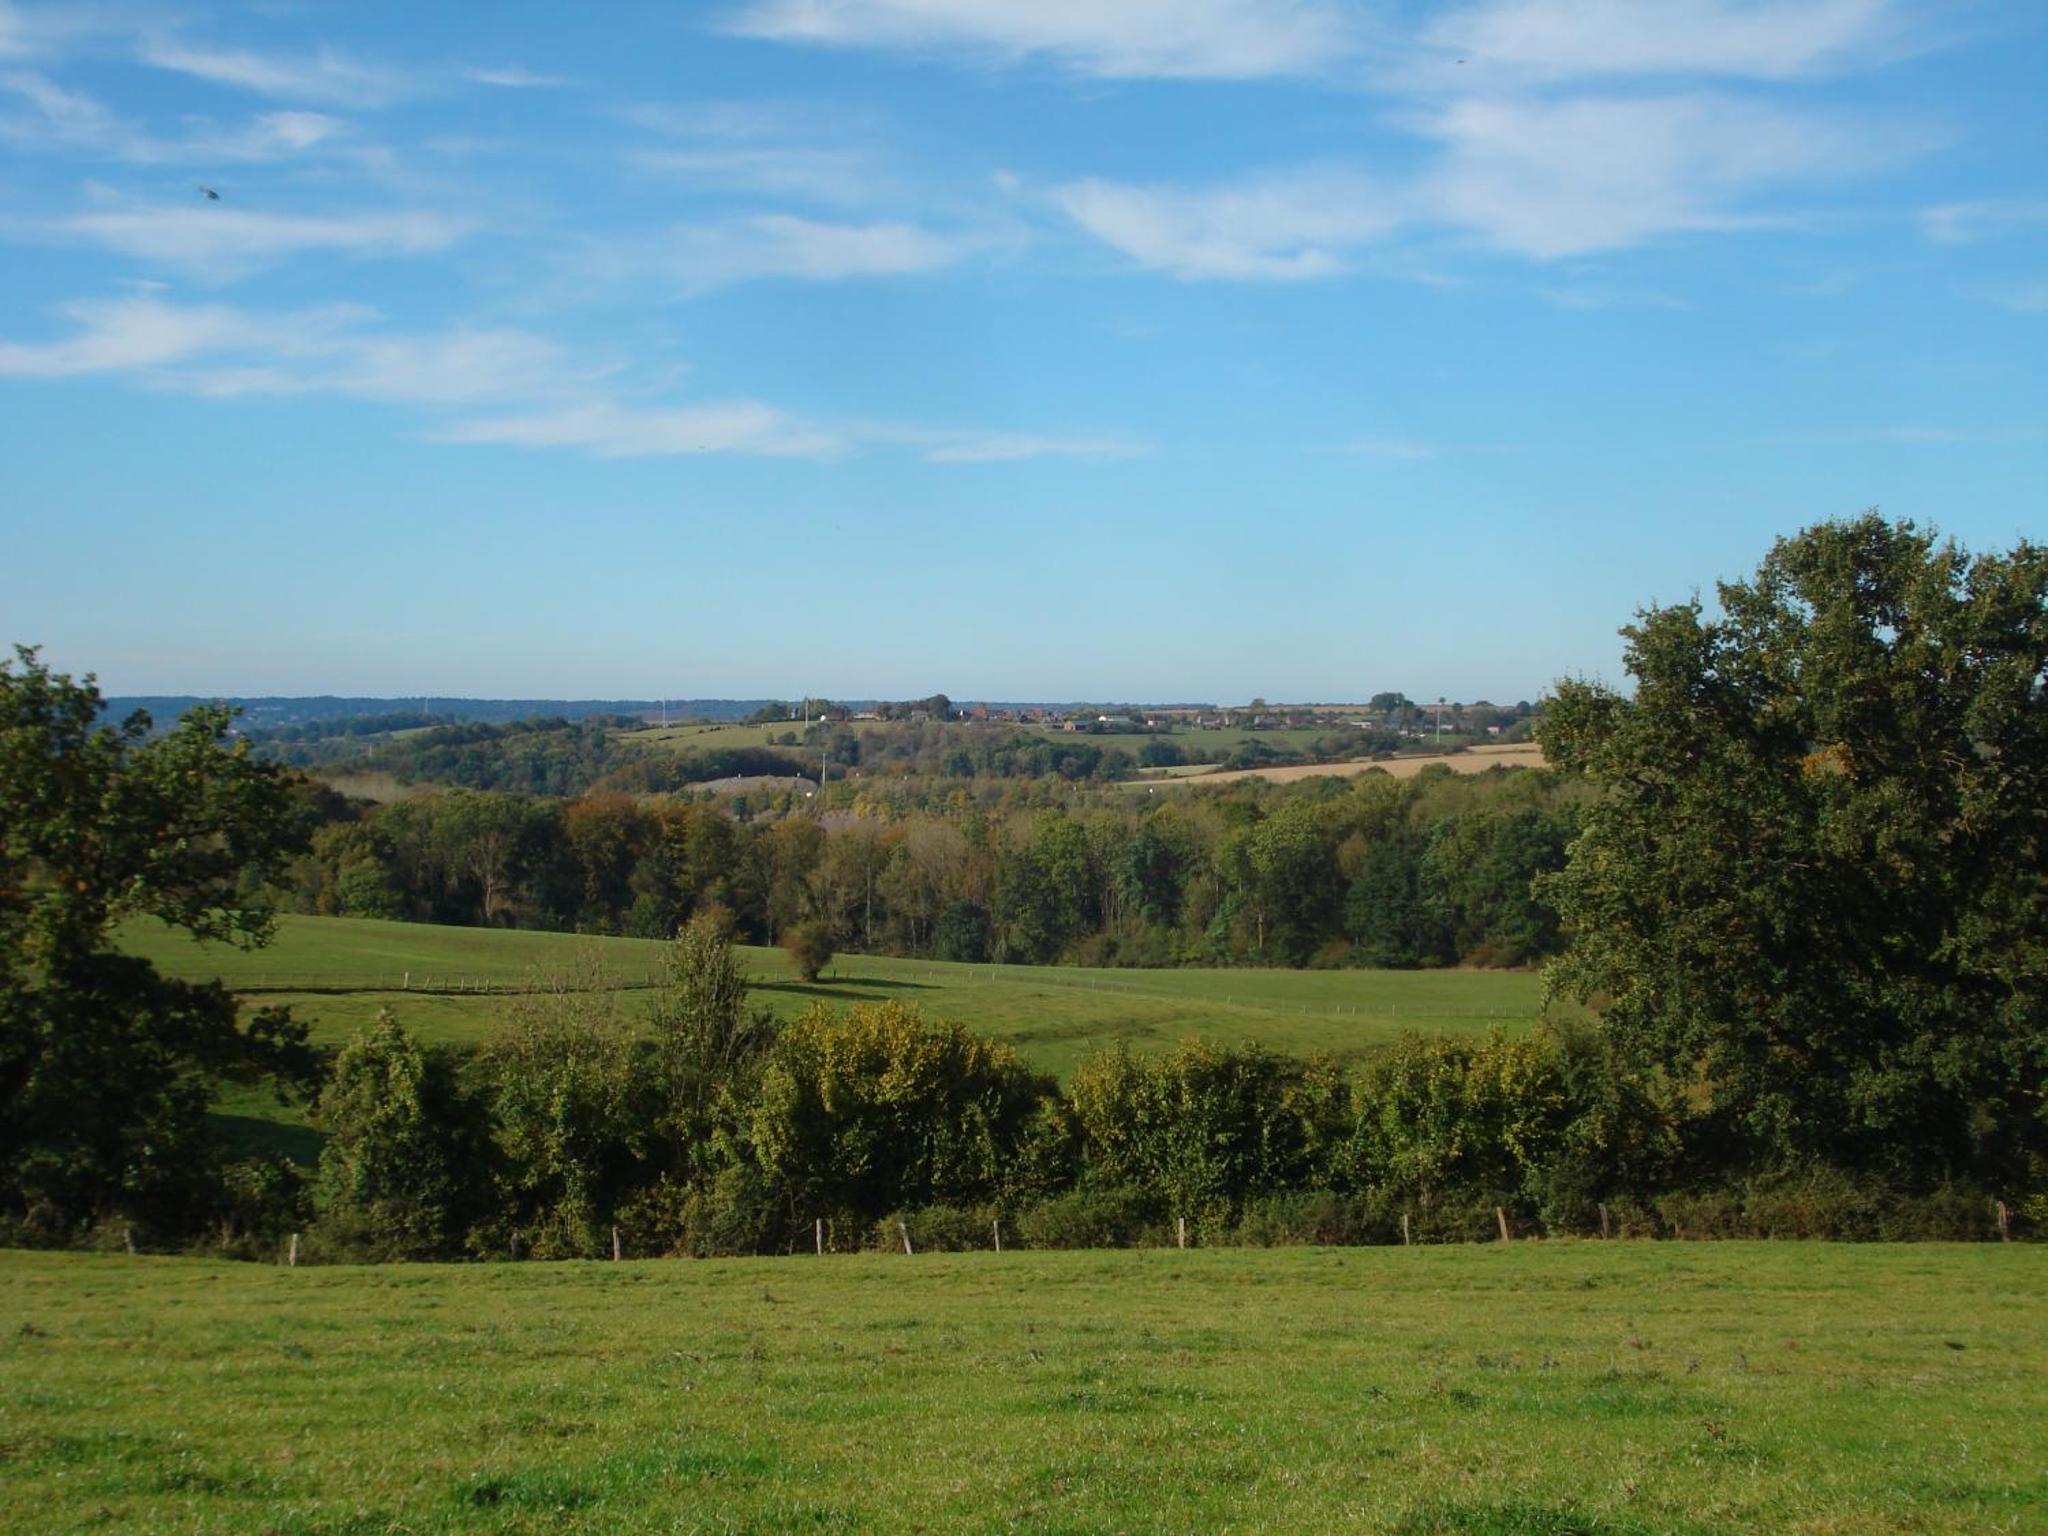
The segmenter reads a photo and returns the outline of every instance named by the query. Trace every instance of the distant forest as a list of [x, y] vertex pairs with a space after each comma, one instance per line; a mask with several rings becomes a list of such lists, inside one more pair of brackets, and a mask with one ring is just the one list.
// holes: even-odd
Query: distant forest
[[1258, 781], [1158, 795], [1048, 776], [830, 781], [821, 814], [791, 814], [714, 799], [604, 791], [568, 797], [456, 789], [374, 806], [320, 791], [321, 828], [286, 880], [286, 904], [303, 912], [663, 937], [714, 907], [748, 940], [772, 943], [802, 924], [824, 923], [836, 948], [953, 959], [1132, 965], [1227, 964], [1422, 966], [1527, 964], [1557, 949], [1557, 915], [1531, 892], [1534, 876], [1561, 868], [1586, 791], [1543, 770], [1505, 769], [1459, 776], [1437, 767], [1406, 781], [1376, 774], [1279, 786]]

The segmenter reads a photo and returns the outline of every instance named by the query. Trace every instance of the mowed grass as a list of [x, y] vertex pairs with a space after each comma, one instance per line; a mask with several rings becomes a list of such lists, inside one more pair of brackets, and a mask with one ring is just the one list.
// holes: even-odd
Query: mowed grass
[[8, 1531], [525, 1532], [1325, 1532], [1534, 1536], [2022, 1532], [2048, 1530], [2048, 1269], [2034, 1247], [1527, 1243], [1438, 1249], [863, 1255], [725, 1261], [297, 1268], [83, 1254], [0, 1253], [0, 1508]]
[[[1451, 970], [1428, 972], [1225, 969], [1130, 970], [960, 964], [851, 955], [836, 958], [819, 984], [804, 985], [778, 950], [751, 947], [742, 951], [759, 1003], [786, 1018], [815, 1005], [894, 999], [1010, 1043], [1040, 1069], [1064, 1075], [1089, 1050], [1121, 1040], [1138, 1049], [1157, 1049], [1189, 1036], [1356, 1057], [1409, 1030], [1461, 1033], [1528, 1027], [1542, 1011], [1541, 981], [1531, 973]], [[628, 1006], [644, 1006], [666, 947], [657, 941], [452, 927], [356, 919], [286, 916], [272, 946], [252, 952], [198, 944], [154, 922], [132, 923], [122, 933], [122, 944], [171, 974], [194, 979], [219, 977], [257, 1002], [290, 1002], [322, 1043], [335, 1043], [387, 1005], [422, 1038], [447, 1043], [488, 1041], [514, 1003], [508, 992], [546, 975], [571, 973], [593, 953], [618, 980], [641, 990], [628, 993]]]

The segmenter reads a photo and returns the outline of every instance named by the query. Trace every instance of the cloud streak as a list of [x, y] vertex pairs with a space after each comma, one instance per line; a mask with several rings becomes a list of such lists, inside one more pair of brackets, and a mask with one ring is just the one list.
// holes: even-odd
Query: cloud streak
[[28, 227], [28, 232], [56, 242], [95, 245], [152, 264], [215, 280], [226, 280], [305, 252], [324, 252], [359, 258], [416, 256], [445, 250], [472, 232], [470, 222], [454, 215], [422, 210], [375, 211], [329, 214], [300, 214], [238, 209], [211, 202], [196, 206], [154, 205], [119, 207], [61, 217]]
[[1600, 96], [1560, 100], [1467, 98], [1405, 116], [1404, 125], [1435, 147], [1419, 169], [1397, 182], [1338, 166], [1282, 171], [1207, 189], [1087, 180], [1054, 188], [1050, 199], [1077, 227], [1143, 266], [1184, 279], [1287, 281], [1333, 277], [1355, 269], [1364, 250], [1403, 238], [1446, 236], [1493, 251], [1543, 262], [1634, 247], [1671, 235], [1765, 226], [1785, 220], [1767, 201], [1770, 194], [1855, 173], [1888, 148], [1829, 120], [1708, 93], [1667, 96]]
[[192, 44], [170, 37], [145, 38], [136, 55], [147, 66], [272, 98], [364, 108], [385, 107], [414, 93], [417, 85], [407, 73], [386, 66], [366, 64], [324, 46], [308, 54], [286, 54]]
[[1357, 50], [1360, 37], [1349, 7], [1326, 0], [1034, 0], [1029, 5], [1010, 0], [753, 0], [730, 17], [728, 28], [742, 35], [793, 43], [965, 56], [971, 60], [1004, 63], [1044, 60], [1078, 75], [1109, 78], [1245, 79], [1318, 73]]
[[515, 328], [460, 325], [413, 333], [390, 330], [367, 307], [339, 305], [296, 311], [254, 311], [227, 305], [181, 305], [153, 296], [70, 304], [62, 312], [74, 325], [71, 335], [44, 342], [0, 341], [0, 377], [59, 379], [108, 374], [215, 399], [321, 393], [424, 410], [433, 418], [423, 434], [435, 442], [578, 450], [602, 459], [707, 455], [823, 459], [875, 447], [908, 449], [933, 465], [999, 464], [1046, 458], [1109, 459], [1142, 454], [1146, 446], [1123, 435], [1056, 435], [868, 421], [820, 422], [747, 398], [655, 405], [623, 398], [612, 389], [614, 369], [582, 365], [549, 339]]

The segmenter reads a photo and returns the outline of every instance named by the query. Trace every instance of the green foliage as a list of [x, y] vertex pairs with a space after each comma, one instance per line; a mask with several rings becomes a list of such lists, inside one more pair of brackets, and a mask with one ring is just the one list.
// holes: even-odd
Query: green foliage
[[992, 925], [988, 910], [977, 902], [961, 900], [948, 905], [940, 914], [934, 930], [932, 945], [933, 957], [942, 961], [980, 963], [990, 959], [992, 944]]
[[1190, 1040], [1165, 1056], [1141, 1059], [1120, 1048], [1084, 1060], [1068, 1089], [1080, 1140], [1084, 1180], [1099, 1186], [1130, 1186], [1179, 1215], [1221, 1226], [1248, 1196], [1319, 1182], [1330, 1148], [1344, 1133], [1348, 1109], [1344, 1075], [1329, 1058], [1289, 1058], [1253, 1045], [1225, 1048]]
[[277, 1009], [238, 1022], [236, 1001], [221, 986], [166, 979], [145, 961], [113, 952], [111, 930], [122, 920], [149, 915], [198, 939], [255, 946], [270, 934], [270, 912], [247, 895], [304, 843], [299, 803], [281, 772], [226, 744], [230, 715], [223, 709], [195, 709], [170, 731], [152, 737], [146, 715], [103, 726], [97, 687], [50, 671], [33, 650], [19, 648], [12, 663], [0, 661], [0, 1210], [32, 1227], [61, 1231], [116, 1214], [147, 1219], [168, 1233], [188, 1229], [219, 1204], [221, 1148], [206, 1117], [220, 1083], [271, 1079], [284, 1092], [307, 1084], [314, 1066], [301, 1027]]
[[654, 1038], [651, 1063], [660, 1101], [655, 1125], [656, 1157], [682, 1185], [699, 1190], [740, 1157], [745, 1106], [753, 1096], [760, 1057], [774, 1041], [775, 1025], [768, 1015], [749, 1011], [747, 983], [728, 928], [719, 914], [706, 912], [691, 919], [671, 948], [665, 979], [651, 1013]]
[[898, 1004], [857, 1004], [842, 1015], [817, 1008], [783, 1031], [765, 1061], [751, 1121], [751, 1144], [760, 1168], [787, 1194], [792, 1212], [843, 1211], [872, 1220], [890, 1211], [935, 1203], [980, 1204], [1005, 1198], [1011, 1157], [1030, 1132], [1040, 1100], [1054, 1091], [1049, 1081], [1034, 1076], [1007, 1047], [975, 1037], [956, 1025], [930, 1022]]
[[375, 1259], [420, 1259], [448, 1257], [461, 1252], [470, 1228], [483, 1216], [488, 1195], [489, 1143], [482, 1108], [461, 1086], [453, 1057], [421, 1047], [388, 1012], [342, 1047], [316, 1105], [315, 1120], [325, 1134], [316, 1183], [320, 1240], [335, 1252]]
[[1482, 1042], [1411, 1037], [1371, 1060], [1353, 1081], [1355, 1118], [1345, 1145], [1332, 1161], [1340, 1178], [1390, 1211], [1409, 1209], [1429, 1228], [1447, 1211], [1452, 1229], [1497, 1205], [1540, 1217], [1556, 1232], [1597, 1227], [1597, 1205], [1612, 1194], [1658, 1188], [1670, 1158], [1664, 1112], [1650, 1088], [1622, 1068], [1592, 1033], [1544, 1033], [1518, 1039], [1496, 1035]]
[[1961, 1177], [2042, 1182], [2048, 1139], [2040, 1086], [2048, 1077], [2048, 713], [2048, 549], [2023, 541], [2007, 554], [1974, 556], [1874, 514], [1780, 539], [1750, 582], [1721, 585], [1717, 616], [1697, 602], [1645, 611], [1624, 633], [1633, 698], [1587, 682], [1562, 683], [1541, 727], [1548, 756], [1598, 787], [1567, 867], [1543, 886], [1575, 938], [1551, 976], [1558, 992], [1604, 1002], [1608, 1028], [1642, 1061], [1672, 1074], [1701, 1109], [1689, 1138], [1711, 1164], [1825, 1161], [1920, 1185]]
[[535, 1257], [595, 1256], [609, 1251], [609, 1229], [621, 1204], [642, 1180], [659, 1089], [648, 1069], [646, 1042], [620, 1012], [617, 990], [587, 972], [553, 977], [545, 990], [515, 1000], [507, 1033], [486, 1052], [492, 1106], [511, 1224]]

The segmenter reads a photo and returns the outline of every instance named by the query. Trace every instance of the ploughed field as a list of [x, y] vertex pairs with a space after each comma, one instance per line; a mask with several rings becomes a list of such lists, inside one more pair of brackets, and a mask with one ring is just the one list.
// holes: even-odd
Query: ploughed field
[[1561, 1536], [1667, 1533], [2024, 1532], [2048, 1527], [2048, 1267], [2033, 1246], [1554, 1243], [1436, 1249], [1131, 1251], [301, 1269], [82, 1253], [0, 1253], [0, 1504], [6, 1529], [296, 1532], [1315, 1531]]
[[[1008, 1042], [1041, 1070], [1063, 1074], [1087, 1051], [1124, 1039], [1137, 1049], [1167, 1046], [1190, 1034], [1223, 1042], [1255, 1040], [1277, 1049], [1357, 1055], [1410, 1030], [1457, 1034], [1529, 1026], [1542, 1012], [1542, 982], [1531, 973], [1446, 970], [1430, 972], [1219, 969], [1134, 970], [963, 964], [852, 955], [835, 958], [819, 984], [803, 985], [779, 950], [749, 947], [742, 952], [758, 1004], [788, 1018], [816, 1004], [893, 999]], [[572, 974], [593, 953], [628, 992], [628, 1006], [644, 1005], [666, 948], [658, 941], [454, 927], [358, 919], [286, 916], [272, 945], [252, 952], [199, 944], [152, 921], [129, 924], [121, 943], [172, 976], [221, 979], [254, 1002], [285, 1002], [314, 1026], [315, 1041], [334, 1044], [387, 1005], [420, 1038], [442, 1042], [485, 1042], [503, 1020], [514, 993], [546, 976]]]

